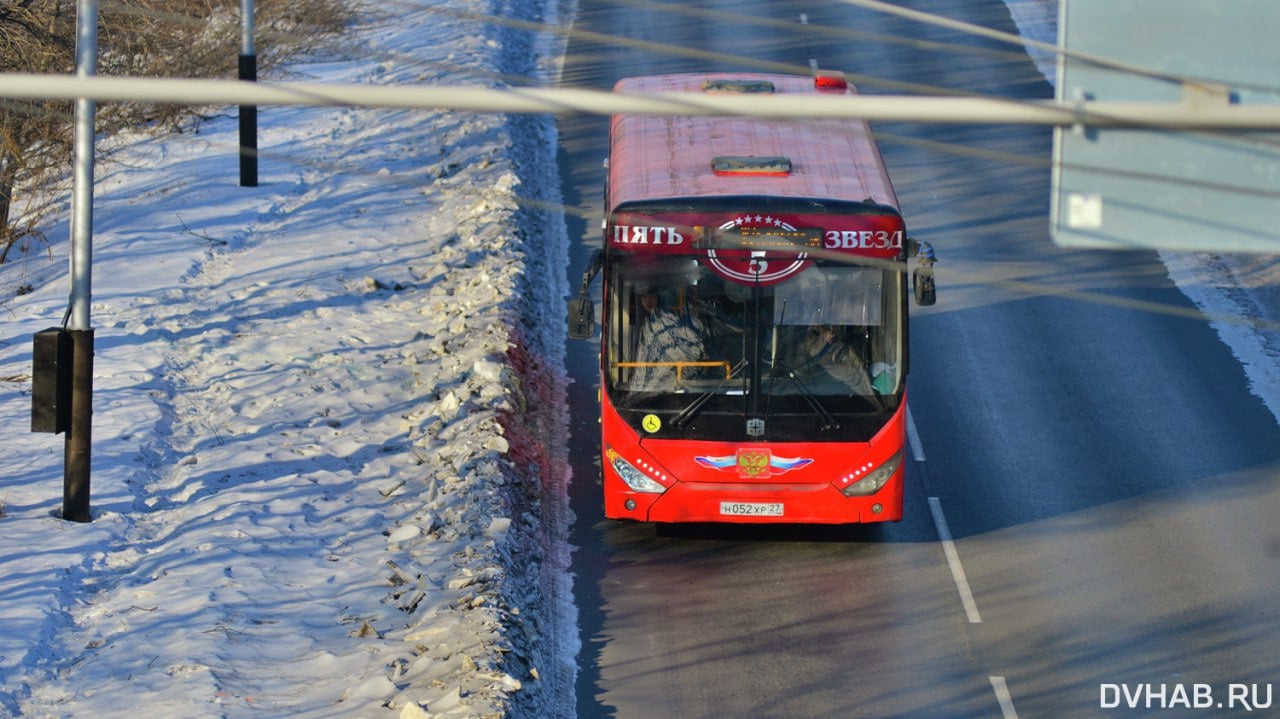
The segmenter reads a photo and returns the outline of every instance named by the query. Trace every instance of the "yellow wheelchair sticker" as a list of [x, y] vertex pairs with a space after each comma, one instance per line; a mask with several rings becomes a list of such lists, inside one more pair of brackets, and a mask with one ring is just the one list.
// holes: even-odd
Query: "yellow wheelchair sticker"
[[662, 423], [660, 418], [654, 414], [649, 414], [642, 418], [642, 426], [644, 430], [650, 433], [655, 433], [661, 429]]

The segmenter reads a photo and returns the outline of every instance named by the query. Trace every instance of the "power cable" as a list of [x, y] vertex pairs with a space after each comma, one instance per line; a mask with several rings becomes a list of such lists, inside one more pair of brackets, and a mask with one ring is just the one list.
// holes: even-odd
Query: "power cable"
[[[965, 147], [904, 137], [878, 133], [882, 140], [907, 144], [913, 144], [934, 150], [1026, 165], [1049, 166], [1048, 162], [1035, 160], [1013, 154]], [[464, 19], [482, 22], [492, 22], [537, 32], [549, 32], [548, 26], [538, 24], [474, 14], [449, 11], [447, 13]], [[1031, 294], [1065, 294], [1061, 290], [1046, 287], [1035, 283], [1015, 282], [987, 278], [987, 282]], [[306, 102], [299, 102], [295, 104], [336, 105], [350, 105], [355, 103], [342, 101], [328, 96], [334, 86], [316, 85], [311, 89], [318, 94]], [[565, 206], [534, 201], [528, 198], [516, 198], [523, 206], [535, 206], [539, 209], [585, 215], [590, 213]], [[576, 38], [600, 42], [615, 42], [617, 37], [578, 30], [566, 30], [558, 28], [550, 31], [569, 35]], [[1118, 299], [1107, 295], [1095, 296], [1088, 293], [1072, 293], [1075, 297], [1105, 304], [1115, 304]], [[630, 46], [662, 52], [672, 51], [673, 46], [640, 41], [636, 41]], [[479, 71], [470, 72], [475, 77], [499, 78], [505, 81], [518, 80], [528, 81], [528, 78], [517, 78], [505, 77]], [[799, 28], [806, 26], [794, 25], [766, 19], [765, 24], [782, 30], [784, 26]], [[783, 64], [781, 65], [792, 72], [807, 72], [807, 68], [796, 65]], [[730, 57], [737, 62], [742, 62], [741, 58], [710, 53], [694, 55], [698, 57]], [[564, 111], [572, 107], [572, 103], [552, 103], [552, 108]], [[948, 46], [948, 50], [967, 51], [965, 46]], [[717, 13], [707, 11], [699, 13], [714, 18], [718, 17]], [[275, 158], [284, 161], [291, 161], [286, 155], [276, 154]], [[680, 48], [673, 48], [677, 53], [683, 56], [690, 56]], [[668, 7], [668, 3], [651, 3], [660, 7]], [[510, 106], [493, 111], [513, 111]], [[1256, 188], [1226, 188], [1233, 189], [1253, 190], [1259, 192]], [[688, 106], [680, 106], [679, 111], [688, 111]], [[423, 61], [424, 65], [439, 66], [428, 61]], [[457, 92], [459, 88], [448, 88], [447, 92]], [[600, 114], [610, 114], [617, 110], [606, 110]], [[1232, 321], [1232, 318], [1217, 318], [1222, 321]], [[525, 95], [535, 88], [526, 88]], [[225, 104], [240, 104], [239, 100]], [[261, 153], [271, 158], [272, 153]], [[203, 103], [204, 104], [224, 104], [215, 102]], [[4, 78], [0, 75], [0, 88]], [[306, 86], [299, 86], [299, 91], [305, 93], [301, 88]], [[776, 69], [778, 64], [770, 64]], [[608, 97], [608, 93], [598, 93]], [[437, 8], [432, 9], [436, 11], [442, 11]], [[736, 20], [742, 16], [734, 16]], [[870, 5], [878, 6], [877, 2]]]

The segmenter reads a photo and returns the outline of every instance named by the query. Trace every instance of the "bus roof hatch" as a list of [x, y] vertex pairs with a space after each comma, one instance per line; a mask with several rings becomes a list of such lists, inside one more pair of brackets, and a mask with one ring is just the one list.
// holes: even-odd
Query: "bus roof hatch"
[[792, 163], [789, 157], [782, 156], [715, 156], [711, 164], [716, 175], [756, 175], [785, 176], [790, 174], [792, 170]]
[[709, 79], [703, 82], [702, 88], [705, 93], [772, 93], [776, 90], [772, 81], [763, 80]]

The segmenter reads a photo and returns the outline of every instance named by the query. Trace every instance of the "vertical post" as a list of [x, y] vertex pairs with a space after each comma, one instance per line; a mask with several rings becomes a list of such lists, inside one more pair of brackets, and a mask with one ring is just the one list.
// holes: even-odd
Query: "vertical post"
[[[75, 102], [73, 158], [74, 165], [70, 249], [71, 294], [67, 315], [67, 327], [73, 343], [72, 360], [71, 419], [65, 441], [63, 518], [70, 521], [90, 522], [90, 468], [92, 412], [93, 349], [94, 337], [90, 322], [94, 161], [94, 144], [96, 105], [92, 99], [80, 98]], [[98, 0], [77, 0], [76, 76], [85, 78], [96, 75]]]
[[[257, 106], [241, 105], [239, 109], [240, 153], [240, 185], [244, 187], [256, 187], [258, 183], [257, 120]], [[256, 82], [257, 68], [254, 40], [254, 13], [253, 0], [242, 0], [242, 47], [239, 59], [239, 79], [243, 81]]]

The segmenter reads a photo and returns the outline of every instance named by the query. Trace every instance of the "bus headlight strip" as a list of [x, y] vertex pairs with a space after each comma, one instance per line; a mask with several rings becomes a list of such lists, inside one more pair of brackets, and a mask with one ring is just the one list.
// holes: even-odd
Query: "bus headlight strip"
[[627, 486], [634, 491], [646, 493], [664, 493], [667, 488], [642, 472], [627, 461], [618, 453], [610, 448], [606, 450], [610, 464]]
[[844, 476], [841, 481], [848, 484], [839, 490], [847, 497], [871, 495], [880, 490], [897, 470], [901, 463], [903, 452], [900, 450], [883, 463], [856, 481], [849, 482], [860, 475], [864, 471], [872, 468], [867, 464]]

